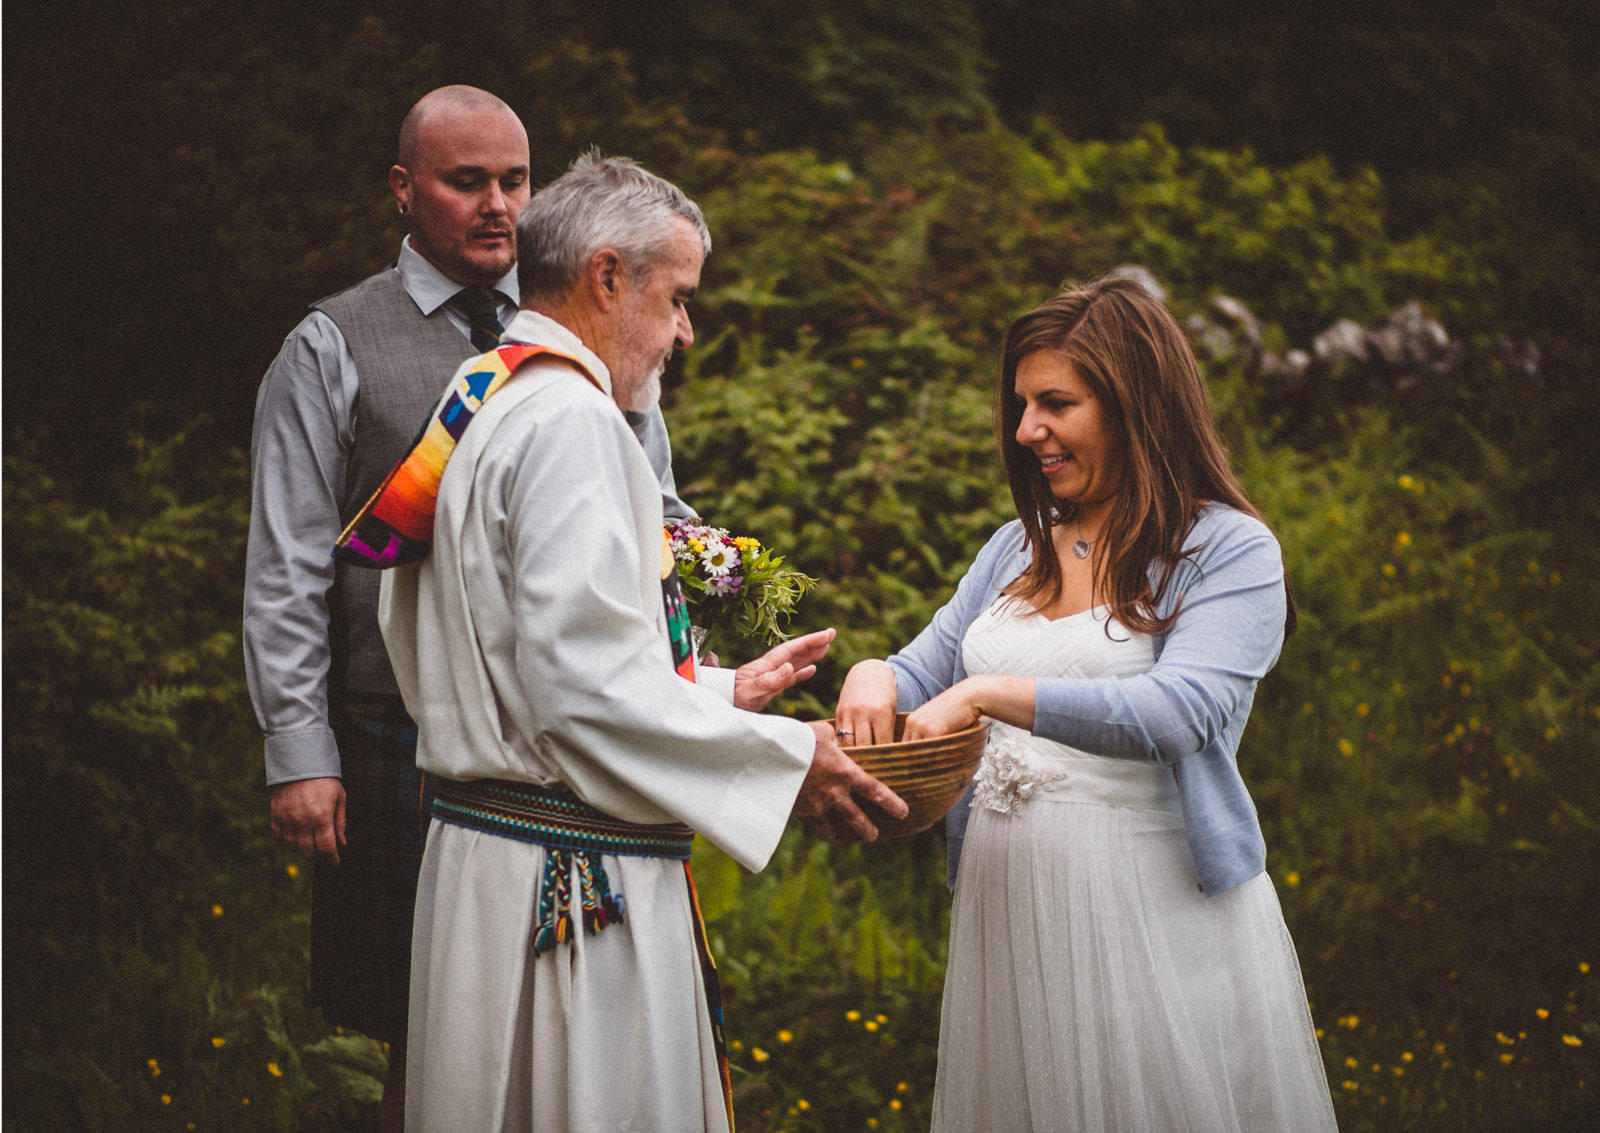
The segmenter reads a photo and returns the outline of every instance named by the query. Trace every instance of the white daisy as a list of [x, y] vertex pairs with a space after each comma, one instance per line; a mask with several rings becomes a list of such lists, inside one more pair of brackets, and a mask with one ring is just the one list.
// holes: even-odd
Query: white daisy
[[727, 575], [739, 565], [739, 553], [731, 543], [717, 541], [709, 544], [700, 557], [702, 567], [707, 575], [713, 578], [719, 578]]

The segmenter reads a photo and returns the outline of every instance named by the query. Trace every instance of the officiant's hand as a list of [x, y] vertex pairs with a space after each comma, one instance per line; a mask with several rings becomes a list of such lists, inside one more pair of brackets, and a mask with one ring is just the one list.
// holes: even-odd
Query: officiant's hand
[[836, 631], [831, 627], [782, 643], [759, 658], [735, 670], [734, 703], [738, 708], [759, 712], [778, 694], [816, 674], [816, 664], [828, 653]]
[[865, 802], [877, 808], [890, 818], [904, 818], [908, 812], [907, 804], [889, 788], [866, 772], [841, 750], [828, 723], [814, 721], [811, 725], [817, 737], [816, 748], [811, 765], [796, 800], [793, 812], [812, 832], [825, 839], [854, 837], [869, 842], [877, 839], [878, 829], [859, 804]]
[[843, 747], [863, 746], [893, 742], [897, 699], [897, 681], [894, 671], [885, 661], [870, 659], [860, 662], [851, 668], [842, 686], [835, 714], [836, 737]]

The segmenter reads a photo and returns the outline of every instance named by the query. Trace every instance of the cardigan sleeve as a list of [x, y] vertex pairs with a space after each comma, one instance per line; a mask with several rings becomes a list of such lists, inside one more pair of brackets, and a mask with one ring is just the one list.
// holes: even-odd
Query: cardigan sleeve
[[1035, 734], [1100, 755], [1171, 764], [1209, 747], [1228, 732], [1236, 744], [1259, 681], [1275, 663], [1283, 642], [1286, 599], [1281, 551], [1270, 531], [1262, 523], [1236, 512], [1224, 511], [1225, 520], [1197, 525], [1195, 535], [1206, 542], [1179, 567], [1166, 603], [1179, 609], [1178, 618], [1157, 645], [1159, 657], [1150, 672], [1133, 677], [1085, 679], [1045, 678], [1036, 683]]
[[967, 629], [982, 610], [1020, 570], [1026, 559], [1021, 554], [1025, 539], [1020, 523], [1014, 520], [998, 530], [983, 547], [960, 582], [955, 593], [911, 643], [887, 660], [896, 673], [899, 711], [909, 711], [928, 701], [966, 676], [960, 650]]

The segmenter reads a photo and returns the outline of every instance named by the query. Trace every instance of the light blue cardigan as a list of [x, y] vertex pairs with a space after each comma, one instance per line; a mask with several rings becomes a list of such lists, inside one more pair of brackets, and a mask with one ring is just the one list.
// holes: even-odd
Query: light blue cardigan
[[[1258, 682], [1276, 662], [1283, 642], [1287, 599], [1281, 549], [1264, 523], [1215, 502], [1202, 509], [1184, 546], [1196, 550], [1178, 565], [1158, 611], [1164, 616], [1182, 599], [1181, 614], [1166, 633], [1154, 637], [1155, 665], [1147, 674], [1117, 678], [1042, 678], [1037, 681], [1034, 733], [1087, 752], [1172, 766], [1180, 792], [1186, 829], [1201, 892], [1215, 896], [1264, 870], [1265, 846], [1255, 808], [1237, 768], [1236, 755]], [[948, 603], [906, 648], [888, 659], [897, 676], [899, 709], [909, 711], [966, 677], [960, 645], [970, 624], [1028, 564], [1030, 557], [1019, 520], [1002, 527], [982, 549]], [[966, 826], [968, 799], [964, 799], [948, 818], [950, 875], [953, 882]]]

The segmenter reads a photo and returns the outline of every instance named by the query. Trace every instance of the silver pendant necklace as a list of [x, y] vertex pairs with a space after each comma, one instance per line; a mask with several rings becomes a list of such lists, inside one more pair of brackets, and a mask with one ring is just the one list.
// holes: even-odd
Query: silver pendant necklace
[[1092, 543], [1081, 536], [1081, 521], [1077, 525], [1077, 537], [1072, 546], [1073, 552], [1078, 559], [1082, 560], [1088, 557], [1092, 548]]

